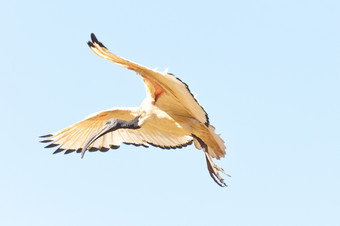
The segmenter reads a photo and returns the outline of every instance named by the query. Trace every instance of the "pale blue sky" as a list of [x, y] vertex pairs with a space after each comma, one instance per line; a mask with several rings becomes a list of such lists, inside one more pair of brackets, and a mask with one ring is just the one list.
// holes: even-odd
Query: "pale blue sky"
[[[172, 226], [176, 225], [215, 226], [340, 225], [340, 129], [340, 66], [340, 1], [268, 1], [72, 1], [54, 1], [2, 1], [0, 11], [1, 39], [0, 66], [2, 118], [0, 172], [0, 225], [29, 225], [40, 226], [67, 225]], [[79, 154], [55, 155], [38, 142], [38, 136], [57, 131], [95, 112], [117, 106], [139, 106], [144, 97], [144, 84], [135, 73], [119, 67], [93, 54], [86, 44], [92, 31], [112, 52], [152, 68], [157, 67], [161, 70], [167, 69], [187, 83], [209, 115], [210, 120], [227, 144], [227, 157], [215, 162], [233, 176], [226, 179], [227, 188], [219, 188], [209, 176], [203, 153], [192, 146], [176, 150], [147, 149], [124, 145], [118, 150], [105, 153], [88, 153], [82, 161]]]

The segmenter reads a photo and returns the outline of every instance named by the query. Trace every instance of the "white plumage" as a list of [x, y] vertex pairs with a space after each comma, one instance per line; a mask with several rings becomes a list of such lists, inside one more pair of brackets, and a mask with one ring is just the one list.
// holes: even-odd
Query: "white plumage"
[[225, 148], [223, 140], [214, 131], [214, 127], [209, 124], [209, 120], [207, 114], [199, 104], [191, 93], [187, 85], [167, 71], [161, 72], [139, 65], [109, 52], [107, 48], [101, 43], [97, 39], [94, 34], [91, 34], [92, 42], [88, 42], [92, 51], [99, 56], [114, 62], [120, 66], [127, 68], [136, 72], [141, 75], [146, 87], [146, 97], [140, 107], [132, 108], [115, 108], [93, 114], [81, 121], [58, 132], [44, 136], [42, 136], [44, 143], [50, 142], [52, 143], [45, 147], [49, 148], [59, 146], [55, 153], [65, 151], [65, 154], [73, 152], [82, 152], [82, 157], [86, 150], [93, 151], [107, 151], [111, 148], [118, 148], [121, 143], [140, 145], [147, 147], [151, 145], [163, 148], [180, 148], [188, 145], [194, 142], [196, 148], [203, 150], [206, 156], [209, 172], [214, 181], [221, 186], [226, 185], [217, 171], [220, 171], [228, 175], [212, 161], [211, 157], [219, 159], [225, 156]]

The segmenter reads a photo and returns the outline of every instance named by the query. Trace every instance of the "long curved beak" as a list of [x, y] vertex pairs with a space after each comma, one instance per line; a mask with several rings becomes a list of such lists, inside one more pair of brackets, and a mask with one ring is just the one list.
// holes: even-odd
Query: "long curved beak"
[[140, 115], [138, 116], [133, 119], [129, 121], [126, 121], [118, 119], [113, 118], [107, 121], [104, 126], [93, 134], [86, 142], [81, 152], [81, 158], [83, 158], [86, 150], [90, 147], [89, 146], [99, 138], [104, 135], [108, 133], [116, 130], [122, 128], [135, 129], [139, 129], [140, 127], [138, 124]]
[[86, 150], [90, 147], [89, 146], [99, 138], [104, 135], [116, 129], [115, 127], [117, 127], [117, 124], [113, 122], [113, 123], [110, 121], [108, 121], [104, 126], [93, 134], [86, 142], [83, 148], [82, 149], [81, 154], [81, 158], [83, 158]]

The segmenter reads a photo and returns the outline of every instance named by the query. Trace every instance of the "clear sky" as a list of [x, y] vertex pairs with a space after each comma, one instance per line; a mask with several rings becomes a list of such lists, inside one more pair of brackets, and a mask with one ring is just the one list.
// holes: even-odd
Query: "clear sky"
[[[340, 225], [340, 41], [340, 1], [323, 0], [197, 1], [15, 1], [1, 1], [0, 13], [1, 41], [0, 61], [1, 96], [0, 219], [0, 225], [19, 225], [50, 226], [59, 225], [180, 226], [184, 225], [215, 226]], [[54, 155], [39, 142], [38, 136], [54, 132], [80, 120], [92, 113], [118, 106], [139, 106], [145, 95], [144, 86], [139, 76], [93, 54], [86, 44], [92, 31], [114, 53], [149, 67], [168, 70], [187, 83], [209, 115], [211, 123], [226, 142], [227, 157], [215, 162], [233, 176], [226, 179], [227, 188], [221, 188], [214, 183], [208, 173], [203, 153], [192, 146], [176, 150], [148, 149], [126, 145], [115, 151], [88, 153], [82, 161], [79, 154]]]

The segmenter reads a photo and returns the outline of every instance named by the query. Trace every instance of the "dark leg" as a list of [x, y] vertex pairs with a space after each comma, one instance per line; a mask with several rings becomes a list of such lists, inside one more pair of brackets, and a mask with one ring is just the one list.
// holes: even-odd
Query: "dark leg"
[[[224, 181], [222, 177], [220, 176], [218, 172], [221, 172], [226, 175], [230, 177], [230, 175], [226, 173], [223, 169], [217, 166], [212, 160], [209, 154], [205, 151], [205, 153], [207, 165], [209, 172], [210, 176], [214, 179], [215, 182], [222, 187], [225, 186], [227, 186]], [[217, 177], [218, 181], [216, 179]]]
[[206, 144], [199, 138], [195, 136], [195, 137], [199, 142], [205, 154], [207, 166], [209, 173], [212, 178], [218, 185], [222, 187], [227, 186], [224, 181], [222, 177], [219, 174], [219, 172], [221, 172], [230, 177], [230, 175], [226, 173], [223, 169], [219, 167], [212, 161], [211, 157], [208, 152], [208, 148]]
[[94, 133], [86, 142], [81, 152], [81, 158], [83, 158], [86, 150], [87, 150], [89, 146], [99, 138], [104, 135], [108, 133], [122, 128], [129, 129], [136, 129], [140, 128], [138, 124], [139, 116], [133, 119], [134, 120], [126, 121], [122, 120], [113, 118], [113, 119], [108, 120], [103, 127]]

